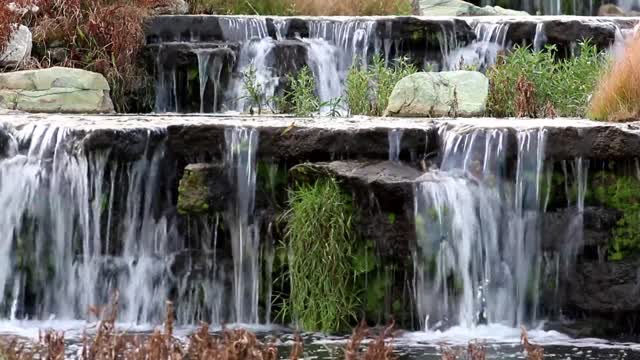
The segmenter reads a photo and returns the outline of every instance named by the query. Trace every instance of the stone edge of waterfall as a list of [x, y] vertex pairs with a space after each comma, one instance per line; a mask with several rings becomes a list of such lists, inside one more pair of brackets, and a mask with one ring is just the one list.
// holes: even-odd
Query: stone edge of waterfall
[[119, 129], [142, 128], [160, 128], [172, 126], [190, 127], [195, 126], [242, 126], [262, 128], [310, 128], [344, 130], [373, 129], [377, 128], [388, 129], [431, 129], [435, 126], [448, 125], [461, 129], [482, 128], [532, 129], [537, 128], [562, 129], [564, 128], [589, 129], [597, 128], [602, 130], [615, 129], [640, 136], [640, 120], [626, 123], [602, 122], [578, 118], [529, 119], [525, 118], [492, 118], [488, 117], [468, 118], [431, 118], [369, 117], [365, 116], [347, 117], [309, 117], [305, 118], [292, 116], [254, 116], [219, 114], [193, 114], [183, 115], [179, 114], [137, 115], [124, 114], [120, 115], [30, 114], [0, 114], [0, 123], [18, 127], [29, 124], [52, 125], [72, 128], [77, 130]]

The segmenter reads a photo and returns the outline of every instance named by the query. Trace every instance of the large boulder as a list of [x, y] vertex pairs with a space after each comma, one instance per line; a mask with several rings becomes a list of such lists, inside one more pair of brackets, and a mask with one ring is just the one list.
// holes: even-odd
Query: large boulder
[[26, 26], [20, 25], [16, 25], [10, 39], [3, 52], [0, 53], [0, 67], [16, 67], [31, 56], [32, 44], [32, 33]]
[[415, 117], [433, 117], [450, 116], [454, 117], [461, 116], [466, 117], [479, 116], [484, 113], [488, 96], [489, 82], [484, 74], [474, 71], [451, 71], [447, 72], [422, 72], [413, 74], [404, 78], [397, 83], [390, 97], [386, 112], [386, 116]]
[[55, 113], [110, 113], [114, 111], [113, 104], [109, 95], [110, 88], [105, 78], [100, 74], [84, 70], [59, 67], [45, 69], [11, 72], [0, 74], [0, 108], [30, 112]]
[[490, 6], [480, 7], [465, 1], [459, 0], [419, 0], [419, 9], [420, 15], [429, 16], [528, 16], [529, 14], [523, 11], [519, 11], [507, 9], [497, 6]]

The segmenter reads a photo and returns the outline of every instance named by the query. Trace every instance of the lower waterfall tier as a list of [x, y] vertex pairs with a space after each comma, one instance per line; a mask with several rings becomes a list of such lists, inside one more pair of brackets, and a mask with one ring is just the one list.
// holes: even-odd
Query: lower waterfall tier
[[544, 120], [242, 117], [218, 116], [46, 116], [13, 114], [0, 116], [0, 234], [0, 317], [85, 319], [90, 308], [106, 304], [114, 290], [120, 291], [121, 321], [153, 324], [162, 320], [165, 299], [174, 301], [178, 323], [296, 323], [308, 330], [344, 330], [361, 318], [380, 324], [392, 318], [405, 328], [445, 329], [455, 325], [470, 327], [489, 322], [513, 326], [563, 318], [591, 319], [590, 327], [607, 335], [625, 333], [630, 327], [595, 327], [605, 316], [626, 317], [639, 313], [635, 265], [640, 247], [637, 196], [640, 185], [637, 156], [640, 152], [640, 134], [635, 123], [621, 125], [573, 119]]

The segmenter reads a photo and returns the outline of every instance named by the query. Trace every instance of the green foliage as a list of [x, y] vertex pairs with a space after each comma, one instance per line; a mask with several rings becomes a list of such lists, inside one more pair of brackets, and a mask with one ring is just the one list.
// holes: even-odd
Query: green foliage
[[622, 217], [618, 222], [614, 232], [614, 238], [609, 247], [609, 260], [621, 260], [630, 255], [636, 254], [640, 249], [640, 182], [637, 178], [630, 176], [616, 176], [609, 173], [602, 172], [597, 174], [594, 181], [596, 185], [594, 193], [596, 200], [605, 205], [622, 211]]
[[315, 79], [309, 68], [306, 66], [294, 76], [289, 75], [289, 90], [286, 91], [285, 100], [290, 106], [294, 114], [301, 117], [308, 117], [320, 110], [320, 103], [315, 91]]
[[256, 70], [254, 66], [250, 65], [242, 74], [243, 86], [247, 94], [246, 97], [250, 102], [249, 106], [253, 109], [253, 106], [257, 107], [258, 111], [258, 115], [262, 113], [262, 107], [264, 103], [264, 93], [262, 87], [257, 80]]
[[352, 115], [360, 115], [381, 116], [387, 107], [389, 98], [397, 82], [403, 78], [416, 72], [418, 70], [406, 58], [402, 58], [395, 61], [393, 65], [389, 67], [385, 66], [385, 61], [381, 56], [376, 55], [368, 69], [363, 69], [356, 60], [347, 75], [346, 84], [345, 95], [350, 111]]
[[553, 46], [549, 46], [543, 51], [532, 51], [527, 47], [515, 47], [509, 55], [500, 57], [496, 65], [486, 73], [491, 83], [487, 108], [489, 115], [497, 117], [512, 117], [517, 115], [516, 100], [519, 96], [517, 83], [520, 77], [533, 85], [533, 100], [535, 104], [535, 115], [539, 117], [549, 116], [549, 104], [557, 115], [582, 117], [586, 115], [589, 98], [593, 92], [599, 78], [607, 63], [604, 53], [599, 51], [588, 41], [579, 43], [579, 56], [557, 61], [555, 60], [557, 49]]
[[305, 330], [337, 331], [347, 329], [356, 319], [356, 312], [359, 304], [355, 274], [367, 272], [372, 261], [368, 256], [358, 255], [355, 249], [355, 241], [352, 226], [353, 207], [350, 197], [343, 192], [336, 181], [332, 179], [322, 179], [311, 185], [302, 185], [290, 193], [289, 203], [291, 207], [285, 215], [287, 222], [285, 236], [288, 247], [288, 261], [291, 293], [286, 311], [291, 311], [292, 315]]
[[287, 0], [200, 0], [188, 0], [191, 14], [214, 14], [233, 15], [237, 14], [252, 15], [294, 15], [293, 4]]

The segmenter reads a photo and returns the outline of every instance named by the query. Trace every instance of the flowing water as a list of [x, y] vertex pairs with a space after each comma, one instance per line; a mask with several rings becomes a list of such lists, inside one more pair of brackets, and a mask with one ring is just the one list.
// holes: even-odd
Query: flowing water
[[535, 303], [538, 289], [528, 289], [528, 284], [537, 282], [540, 269], [540, 251], [539, 226], [541, 207], [540, 183], [543, 173], [545, 130], [527, 130], [517, 134], [516, 144], [518, 151], [515, 176], [508, 178], [506, 150], [511, 140], [507, 131], [478, 129], [463, 134], [442, 127], [440, 131], [443, 140], [441, 165], [439, 171], [430, 171], [421, 178], [416, 190], [415, 209], [418, 243], [414, 253], [416, 277], [416, 301], [419, 315], [425, 329], [444, 328], [454, 324], [471, 327], [479, 323], [502, 323], [513, 326], [536, 319]]

